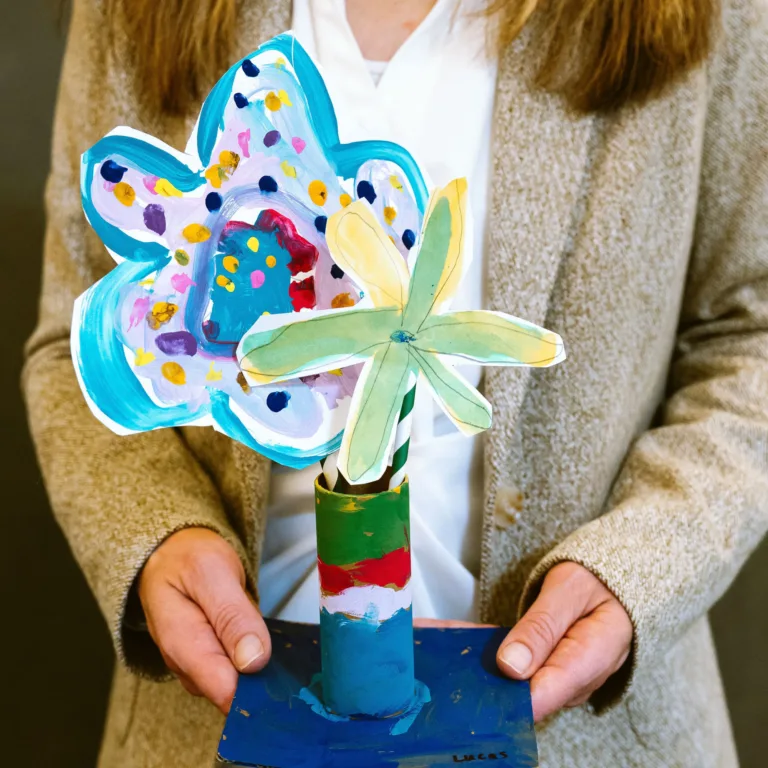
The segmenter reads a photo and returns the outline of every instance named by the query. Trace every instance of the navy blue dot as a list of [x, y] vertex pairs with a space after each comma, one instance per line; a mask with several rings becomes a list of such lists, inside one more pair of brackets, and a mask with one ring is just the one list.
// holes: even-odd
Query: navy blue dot
[[323, 215], [318, 215], [315, 219], [314, 223], [317, 230], [322, 233], [326, 233], [327, 217]]
[[344, 277], [344, 272], [337, 264], [333, 264], [331, 268], [331, 273], [332, 277], [336, 279], [340, 279]]
[[221, 208], [222, 204], [222, 198], [220, 194], [215, 192], [211, 192], [206, 196], [205, 203], [208, 211], [213, 212], [217, 211]]
[[364, 180], [358, 183], [357, 188], [357, 192], [358, 198], [366, 199], [372, 205], [377, 196], [371, 183]]
[[238, 92], [234, 94], [234, 101], [237, 107], [241, 109], [246, 107], [249, 103], [247, 98], [243, 94]]
[[288, 402], [290, 399], [290, 393], [283, 391], [279, 391], [275, 392], [271, 392], [267, 397], [267, 406], [271, 411], [276, 413], [281, 411], [287, 407]]
[[259, 183], [259, 189], [263, 192], [277, 192], [278, 186], [276, 181], [272, 176], [265, 175], [260, 178]]
[[108, 159], [101, 165], [100, 170], [101, 176], [107, 181], [113, 183], [119, 183], [123, 177], [128, 168], [118, 165], [115, 161]]
[[409, 251], [415, 243], [416, 239], [415, 233], [411, 229], [407, 229], [403, 231], [402, 238], [402, 242]]
[[244, 73], [249, 77], [255, 77], [259, 75], [260, 71], [258, 67], [250, 59], [246, 59], [242, 62], [241, 67]]

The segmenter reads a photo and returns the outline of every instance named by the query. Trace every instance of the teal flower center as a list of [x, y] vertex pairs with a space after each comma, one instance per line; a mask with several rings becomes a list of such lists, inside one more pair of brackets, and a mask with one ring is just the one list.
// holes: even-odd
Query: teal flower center
[[393, 332], [390, 336], [391, 340], [396, 343], [409, 343], [413, 342], [416, 338], [416, 336], [409, 332], [401, 329]]

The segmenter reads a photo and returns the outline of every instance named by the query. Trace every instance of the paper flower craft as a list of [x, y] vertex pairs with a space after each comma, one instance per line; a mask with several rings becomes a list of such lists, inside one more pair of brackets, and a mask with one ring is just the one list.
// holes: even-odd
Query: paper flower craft
[[545, 367], [558, 363], [566, 356], [561, 338], [555, 333], [500, 312], [480, 311], [446, 312], [470, 260], [466, 250], [466, 181], [459, 178], [435, 193], [430, 201], [419, 243], [411, 250], [410, 269], [366, 202], [360, 200], [330, 217], [325, 235], [334, 261], [362, 287], [372, 306], [277, 317], [257, 322], [237, 349], [241, 367], [252, 382], [268, 385], [365, 362], [357, 383], [339, 456], [338, 469], [352, 485], [372, 482], [384, 474], [391, 451], [396, 421], [404, 397], [416, 374], [422, 374], [436, 400], [459, 429], [470, 435], [486, 429], [491, 425], [491, 404], [451, 367], [454, 361], [468, 360], [485, 365], [521, 365]]
[[356, 306], [365, 290], [331, 258], [326, 241], [328, 217], [361, 198], [402, 263], [418, 235], [427, 198], [425, 182], [411, 156], [398, 145], [376, 141], [340, 144], [333, 108], [323, 82], [311, 59], [291, 35], [280, 35], [231, 68], [216, 85], [203, 106], [185, 154], [127, 127], [115, 130], [84, 154], [82, 164], [82, 201], [90, 222], [119, 265], [77, 300], [73, 321], [72, 350], [81, 386], [94, 413], [115, 431], [125, 433], [186, 424], [211, 425], [276, 461], [296, 467], [310, 464], [338, 448], [360, 367], [307, 375], [279, 385], [251, 387], [234, 355], [243, 335], [260, 316], [300, 316], [309, 311]]

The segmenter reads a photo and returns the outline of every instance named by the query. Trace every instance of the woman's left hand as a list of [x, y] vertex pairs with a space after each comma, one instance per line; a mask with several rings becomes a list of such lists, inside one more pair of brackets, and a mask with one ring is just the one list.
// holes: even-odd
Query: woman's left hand
[[[622, 666], [628, 657], [631, 647], [633, 628], [629, 616], [616, 598], [589, 570], [574, 562], [563, 562], [552, 568], [545, 577], [539, 596], [522, 618], [506, 637], [497, 654], [497, 663], [501, 671], [510, 678], [521, 680], [530, 679], [534, 718], [538, 722], [561, 709], [581, 705]], [[416, 620], [416, 626], [472, 626], [462, 622]]]

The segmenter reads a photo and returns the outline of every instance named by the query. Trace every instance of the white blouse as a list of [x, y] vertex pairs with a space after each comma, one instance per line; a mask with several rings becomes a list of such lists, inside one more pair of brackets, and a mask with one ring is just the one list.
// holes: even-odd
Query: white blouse
[[[487, 209], [493, 107], [497, 69], [495, 60], [487, 54], [486, 23], [472, 14], [472, 3], [440, 0], [389, 62], [365, 62], [347, 20], [344, 0], [293, 0], [293, 30], [297, 38], [319, 64], [337, 113], [341, 141], [384, 139], [400, 143], [412, 153], [435, 187], [463, 175], [468, 181], [474, 226], [473, 261], [452, 307], [458, 309], [481, 308], [484, 304], [484, 237]], [[414, 615], [419, 617], [476, 620], [476, 596], [479, 571], [483, 488], [482, 437], [466, 438], [457, 431], [431, 399], [424, 386], [418, 386], [407, 469], [411, 493], [412, 586]], [[319, 465], [296, 471], [273, 464], [267, 526], [259, 578], [261, 608], [266, 615], [296, 621], [317, 623], [319, 584], [317, 575], [313, 480], [320, 470]], [[459, 369], [475, 386], [481, 382], [481, 367], [467, 365]]]

